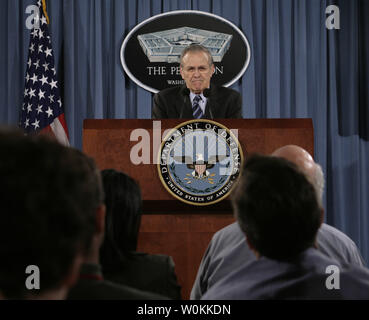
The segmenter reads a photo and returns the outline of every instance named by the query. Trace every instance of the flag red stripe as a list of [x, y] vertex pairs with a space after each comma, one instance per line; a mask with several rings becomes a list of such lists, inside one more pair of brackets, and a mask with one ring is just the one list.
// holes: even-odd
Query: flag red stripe
[[66, 135], [68, 138], [69, 140], [68, 126], [67, 128], [65, 117], [63, 112], [58, 118], [59, 118], [59, 120], [63, 127]]

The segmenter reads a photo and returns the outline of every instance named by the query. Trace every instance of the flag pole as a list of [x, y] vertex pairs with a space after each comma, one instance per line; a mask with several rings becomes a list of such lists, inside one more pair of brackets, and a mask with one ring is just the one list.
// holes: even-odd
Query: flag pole
[[42, 4], [43, 12], [46, 18], [47, 22], [47, 24], [51, 23], [49, 22], [49, 18], [47, 14], [46, 7], [46, 0], [42, 0]]

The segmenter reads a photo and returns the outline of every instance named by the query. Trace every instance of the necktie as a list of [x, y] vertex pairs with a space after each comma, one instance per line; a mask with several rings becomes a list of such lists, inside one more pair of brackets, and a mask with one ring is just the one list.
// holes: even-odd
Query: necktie
[[202, 118], [203, 114], [202, 110], [199, 104], [199, 101], [203, 99], [201, 97], [200, 95], [196, 95], [193, 100], [192, 106], [193, 114], [193, 115], [195, 119], [199, 119]]

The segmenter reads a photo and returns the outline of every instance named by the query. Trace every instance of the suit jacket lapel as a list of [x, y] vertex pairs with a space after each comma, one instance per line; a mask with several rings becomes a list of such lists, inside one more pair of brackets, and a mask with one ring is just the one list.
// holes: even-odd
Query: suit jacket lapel
[[193, 118], [193, 115], [191, 103], [189, 96], [188, 96], [186, 97], [185, 98], [185, 103], [182, 104], [183, 110], [183, 114], [182, 118]]
[[[207, 99], [207, 101], [205, 109], [205, 113], [204, 118], [209, 119], [216, 118], [218, 106], [217, 99], [217, 90], [215, 86], [211, 84], [210, 89], [210, 95]], [[211, 109], [211, 114], [210, 111], [210, 107]]]
[[205, 108], [205, 113], [203, 117], [203, 118], [207, 119], [211, 119], [211, 116], [209, 106], [211, 102], [209, 98], [207, 98], [207, 100]]

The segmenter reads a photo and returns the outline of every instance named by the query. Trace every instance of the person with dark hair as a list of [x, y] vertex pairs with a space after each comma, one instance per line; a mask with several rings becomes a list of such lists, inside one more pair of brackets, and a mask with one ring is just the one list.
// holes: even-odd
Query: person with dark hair
[[180, 72], [185, 84], [180, 86], [165, 89], [155, 94], [153, 100], [152, 119], [171, 118], [183, 118], [196, 119], [205, 118], [209, 119], [222, 118], [242, 118], [242, 100], [239, 93], [229, 88], [217, 86], [210, 83], [211, 78], [215, 70], [212, 56], [210, 51], [204, 46], [197, 44], [191, 44], [182, 51], [180, 58]]
[[[250, 262], [255, 261], [256, 257], [249, 248], [246, 243], [246, 239], [238, 223], [236, 222], [223, 228], [215, 233], [202, 259], [191, 293], [191, 299], [200, 299], [210, 288], [229, 274], [232, 270]], [[339, 262], [364, 266], [364, 261], [356, 245], [349, 237], [339, 230], [323, 222], [318, 231], [316, 243], [318, 250], [330, 258], [334, 259]], [[275, 150], [271, 155], [284, 158], [294, 163], [305, 173], [309, 180], [315, 188], [320, 206], [323, 207], [324, 179], [324, 175], [321, 167], [305, 149], [295, 145], [286, 145]]]
[[[255, 254], [257, 260], [240, 266], [208, 290], [202, 298], [206, 300], [211, 299], [369, 299], [369, 270], [351, 265], [345, 265], [327, 257], [316, 249], [316, 235], [322, 222], [322, 211], [317, 195], [317, 190], [309, 181], [306, 175], [291, 162], [282, 158], [256, 155], [250, 158], [246, 163], [239, 182], [234, 192], [232, 200], [234, 211], [241, 229], [245, 233], [247, 244]], [[332, 266], [335, 271], [334, 283], [328, 283]]]
[[[6, 299], [65, 299], [70, 288], [74, 286], [80, 275], [80, 267], [91, 256], [99, 237], [97, 230], [102, 229], [105, 216], [104, 196], [100, 173], [93, 160], [76, 149], [61, 145], [55, 139], [45, 136], [26, 136], [21, 131], [9, 129], [0, 129], [0, 200], [2, 204], [0, 234], [0, 297]], [[107, 283], [100, 279], [99, 285], [93, 282], [88, 283], [88, 293], [98, 292], [100, 297], [141, 299], [158, 298], [150, 293], [144, 293], [137, 290]]]
[[245, 167], [245, 174], [238, 189], [235, 190], [233, 201], [236, 216], [242, 230], [247, 236], [246, 240], [250, 248], [254, 251], [256, 256], [265, 256], [277, 260], [286, 260], [296, 256], [314, 245], [316, 234], [322, 222], [322, 213], [313, 187], [302, 172], [298, 171], [295, 165], [283, 159], [267, 157], [255, 156], [248, 161]]
[[104, 278], [99, 262], [100, 258], [100, 248], [104, 239], [105, 229], [105, 220], [106, 208], [104, 202], [104, 194], [100, 171], [96, 167], [94, 161], [80, 152], [76, 150], [74, 151], [91, 167], [90, 176], [95, 178], [91, 182], [90, 187], [94, 187], [98, 190], [93, 201], [87, 198], [84, 200], [87, 202], [93, 202], [98, 200], [98, 205], [94, 212], [93, 228], [93, 232], [89, 247], [84, 256], [77, 283], [70, 289], [68, 296], [68, 300], [158, 300], [166, 300], [166, 297], [153, 293], [140, 290], [124, 285], [114, 283]]
[[0, 201], [2, 205], [0, 212], [1, 217], [0, 236], [0, 296], [9, 299], [64, 299], [69, 289], [77, 281], [80, 265], [93, 237], [95, 212], [103, 201], [101, 190], [97, 180], [93, 161], [88, 159], [80, 152], [74, 149], [65, 147], [45, 136], [24, 136], [23, 132], [14, 129], [0, 129]]
[[144, 253], [136, 252], [138, 240], [138, 236], [141, 220], [141, 212], [142, 208], [141, 193], [139, 186], [134, 180], [122, 172], [111, 169], [102, 170], [102, 177], [105, 194], [106, 211], [105, 230], [105, 238], [100, 250], [100, 260], [105, 278], [117, 283], [124, 284], [141, 290], [150, 291], [174, 299], [181, 299], [181, 288], [178, 284], [175, 272], [173, 259], [169, 256], [165, 255], [152, 255]]

